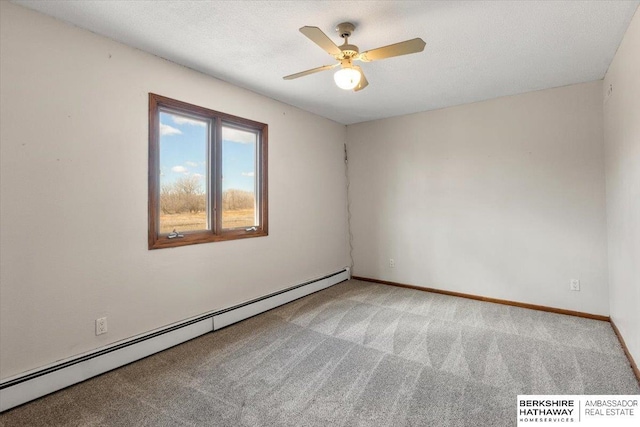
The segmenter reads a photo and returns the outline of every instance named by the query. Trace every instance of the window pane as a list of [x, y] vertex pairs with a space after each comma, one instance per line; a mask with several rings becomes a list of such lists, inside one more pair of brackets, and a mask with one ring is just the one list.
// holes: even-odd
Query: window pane
[[258, 171], [256, 167], [256, 160], [258, 136], [256, 132], [244, 130], [228, 126], [222, 126], [222, 172], [223, 176], [222, 211], [222, 229], [245, 228], [259, 225], [256, 213], [256, 192]]
[[210, 229], [207, 219], [208, 207], [207, 198], [208, 168], [207, 157], [209, 133], [209, 122], [166, 111], [161, 111], [159, 116], [160, 130], [159, 156], [160, 172], [160, 198], [159, 233], [164, 234], [174, 231], [181, 232]]

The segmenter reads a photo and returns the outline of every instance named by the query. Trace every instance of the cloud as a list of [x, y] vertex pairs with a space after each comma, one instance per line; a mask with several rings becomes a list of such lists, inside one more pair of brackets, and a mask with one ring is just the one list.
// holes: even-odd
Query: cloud
[[171, 115], [173, 122], [179, 125], [185, 125], [183, 124], [202, 127], [206, 127], [206, 122], [181, 116]]
[[254, 172], [242, 172], [241, 175], [243, 176], [250, 177], [254, 177]]
[[162, 123], [160, 123], [160, 134], [163, 135], [173, 135], [182, 134], [182, 132], [178, 129]]
[[222, 139], [224, 140], [242, 144], [254, 144], [256, 141], [256, 134], [254, 133], [227, 127], [223, 127], [222, 132]]
[[198, 165], [198, 163], [197, 162], [187, 161], [184, 163], [188, 166], [193, 167], [197, 167]]
[[188, 173], [188, 169], [183, 166], [179, 165], [171, 168], [172, 172], [179, 173]]
[[191, 175], [195, 178], [200, 179], [204, 179], [205, 177], [205, 175], [198, 173], [194, 173]]

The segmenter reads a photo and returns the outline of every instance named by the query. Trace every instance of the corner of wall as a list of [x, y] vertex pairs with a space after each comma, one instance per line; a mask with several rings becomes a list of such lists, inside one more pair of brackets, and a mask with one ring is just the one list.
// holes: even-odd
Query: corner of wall
[[640, 257], [640, 201], [637, 184], [640, 180], [640, 86], [640, 7], [632, 19], [604, 78], [603, 89], [604, 144], [608, 254], [610, 316], [628, 350], [631, 359], [640, 360], [640, 288], [638, 281], [640, 274], [640, 267], [637, 261]]

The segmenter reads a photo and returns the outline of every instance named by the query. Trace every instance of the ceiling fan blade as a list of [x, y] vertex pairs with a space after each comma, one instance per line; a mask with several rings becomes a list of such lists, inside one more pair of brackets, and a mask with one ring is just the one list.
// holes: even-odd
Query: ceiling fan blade
[[358, 70], [361, 74], [361, 78], [359, 83], [354, 89], [353, 88], [354, 92], [360, 91], [368, 86], [368, 82], [360, 66], [354, 66], [354, 68]]
[[287, 80], [291, 80], [294, 79], [315, 73], [331, 69], [341, 64], [339, 63], [335, 63], [337, 64], [330, 65], [326, 65], [319, 67], [311, 69], [297, 73], [283, 77], [283, 79]]
[[342, 52], [334, 42], [321, 30], [317, 27], [307, 26], [302, 27], [298, 30], [324, 50], [328, 53], [333, 56], [340, 55]]
[[364, 62], [374, 61], [408, 54], [417, 53], [423, 51], [426, 44], [420, 37], [413, 39], [386, 46], [367, 51], [360, 54], [358, 59]]

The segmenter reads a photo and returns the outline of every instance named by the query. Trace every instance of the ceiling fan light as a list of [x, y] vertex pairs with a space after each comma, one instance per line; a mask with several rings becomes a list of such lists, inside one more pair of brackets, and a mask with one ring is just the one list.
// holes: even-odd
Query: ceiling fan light
[[359, 83], [361, 79], [361, 74], [357, 69], [345, 67], [337, 71], [334, 75], [334, 79], [337, 86], [342, 89], [346, 90], [350, 90], [355, 88]]

